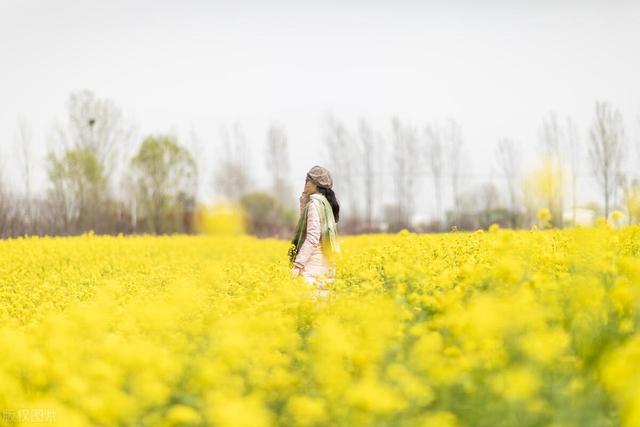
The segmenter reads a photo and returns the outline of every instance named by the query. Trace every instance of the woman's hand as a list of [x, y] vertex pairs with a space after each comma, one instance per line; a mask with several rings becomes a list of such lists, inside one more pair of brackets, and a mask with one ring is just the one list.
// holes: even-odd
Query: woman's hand
[[295, 266], [290, 270], [291, 276], [291, 278], [296, 278], [300, 273], [300, 268]]
[[309, 195], [308, 195], [304, 192], [303, 191], [299, 199], [300, 205], [300, 209], [301, 213], [302, 211], [309, 200], [310, 200]]

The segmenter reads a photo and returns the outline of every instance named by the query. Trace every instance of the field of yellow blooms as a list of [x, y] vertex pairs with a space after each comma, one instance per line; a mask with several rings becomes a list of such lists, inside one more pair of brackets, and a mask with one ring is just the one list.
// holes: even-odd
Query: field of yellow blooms
[[0, 425], [121, 426], [216, 426], [227, 427], [302, 426], [437, 426], [640, 426], [640, 227], [614, 229], [606, 225], [588, 229], [513, 231], [493, 228], [486, 232], [419, 235], [408, 233], [343, 237], [338, 276], [327, 298], [315, 298], [302, 278], [289, 278], [286, 241], [238, 236], [103, 237], [90, 234], [71, 238], [26, 238], [0, 241]]

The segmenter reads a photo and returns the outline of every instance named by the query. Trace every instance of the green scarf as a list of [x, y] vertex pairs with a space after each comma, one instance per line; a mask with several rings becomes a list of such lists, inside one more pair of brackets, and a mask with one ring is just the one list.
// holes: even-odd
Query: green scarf
[[[329, 202], [323, 194], [319, 193], [310, 194], [310, 198], [320, 201], [320, 208], [319, 210], [322, 234], [321, 238], [323, 254], [328, 258], [332, 260], [340, 253], [340, 249], [337, 237], [336, 223], [334, 218], [333, 211]], [[304, 207], [302, 212], [288, 253], [291, 267], [299, 250], [306, 237], [307, 214], [311, 202], [309, 201]]]

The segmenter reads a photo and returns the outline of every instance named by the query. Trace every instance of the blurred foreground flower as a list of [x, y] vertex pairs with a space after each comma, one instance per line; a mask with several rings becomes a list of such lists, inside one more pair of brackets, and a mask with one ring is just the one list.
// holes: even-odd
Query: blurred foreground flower
[[237, 235], [245, 233], [246, 225], [246, 217], [241, 207], [233, 204], [219, 204], [212, 206], [204, 206], [198, 209], [196, 217], [196, 228], [199, 233], [213, 235]]
[[547, 208], [542, 208], [537, 212], [538, 227], [542, 229], [547, 228], [551, 226], [550, 220], [551, 222], [552, 216], [550, 210]]

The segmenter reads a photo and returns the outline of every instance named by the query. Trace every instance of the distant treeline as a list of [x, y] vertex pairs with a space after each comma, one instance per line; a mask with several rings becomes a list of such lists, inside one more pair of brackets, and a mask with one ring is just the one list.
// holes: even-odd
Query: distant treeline
[[[558, 227], [587, 222], [598, 216], [609, 216], [613, 210], [620, 210], [629, 224], [640, 220], [640, 185], [636, 177], [624, 174], [623, 162], [629, 151], [620, 111], [606, 103], [597, 101], [592, 124], [583, 138], [569, 116], [562, 121], [554, 112], [545, 117], [540, 128], [539, 160], [534, 170], [522, 171], [521, 147], [513, 137], [496, 140], [494, 159], [506, 184], [500, 188], [490, 181], [470, 188], [464, 177], [472, 159], [466, 158], [461, 125], [451, 118], [445, 123], [429, 123], [419, 128], [394, 116], [381, 130], [362, 119], [353, 130], [332, 115], [323, 123], [323, 142], [326, 156], [314, 163], [325, 164], [332, 172], [341, 209], [340, 233], [352, 233], [408, 230], [430, 232], [486, 228], [495, 223], [507, 228], [531, 227], [542, 208], [550, 213], [550, 225]], [[73, 235], [93, 230], [96, 234], [167, 233], [193, 233], [200, 205], [197, 198], [202, 159], [201, 146], [181, 144], [173, 134], [154, 134], [134, 141], [132, 124], [113, 101], [98, 97], [88, 89], [69, 95], [66, 124], [54, 126], [44, 165], [34, 165], [32, 132], [26, 120], [18, 119], [15, 162], [25, 185], [14, 189], [0, 182], [0, 235], [5, 238], [26, 235]], [[223, 128], [215, 155], [211, 185], [220, 198], [242, 206], [248, 219], [247, 230], [256, 235], [289, 238], [298, 217], [297, 195], [292, 190], [288, 139], [284, 127], [273, 123], [266, 132], [263, 160], [271, 178], [268, 190], [256, 190], [249, 162], [250, 150], [240, 124]], [[601, 203], [577, 206], [577, 172], [585, 161], [600, 187]], [[433, 187], [435, 216], [417, 216], [415, 195], [420, 186]], [[32, 188], [32, 174], [35, 167], [46, 169], [47, 190], [36, 194]]]

